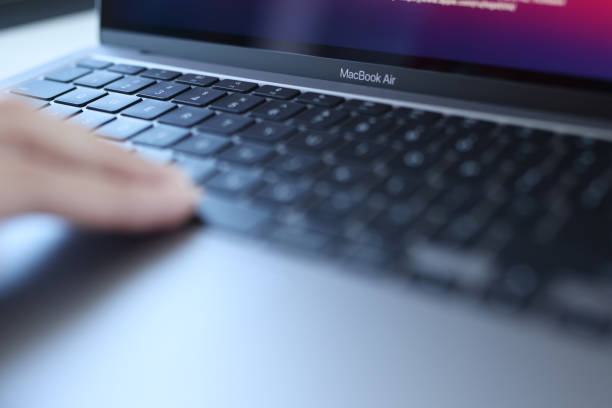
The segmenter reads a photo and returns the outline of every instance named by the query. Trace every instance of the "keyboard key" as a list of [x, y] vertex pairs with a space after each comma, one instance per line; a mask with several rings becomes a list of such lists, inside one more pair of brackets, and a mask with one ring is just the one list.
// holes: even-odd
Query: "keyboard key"
[[365, 176], [368, 172], [365, 168], [347, 165], [341, 165], [328, 170], [323, 176], [323, 178], [333, 183], [347, 185], [354, 184]]
[[189, 89], [189, 86], [170, 82], [160, 82], [150, 87], [145, 89], [138, 94], [138, 96], [160, 100], [168, 100]]
[[91, 109], [111, 113], [117, 113], [126, 108], [140, 101], [140, 98], [132, 96], [120, 94], [110, 94], [88, 105], [88, 109]]
[[365, 163], [373, 161], [377, 159], [381, 160], [390, 155], [391, 151], [383, 145], [364, 141], [354, 141], [347, 144], [337, 151], [336, 155], [341, 158]]
[[11, 90], [11, 92], [20, 95], [46, 100], [51, 100], [76, 88], [73, 85], [44, 80], [32, 80], [17, 87]]
[[195, 184], [201, 184], [213, 176], [216, 172], [215, 160], [203, 160], [190, 157], [178, 157], [176, 160], [176, 164]]
[[161, 117], [158, 122], [183, 127], [191, 127], [214, 115], [214, 113], [207, 109], [203, 109], [188, 107], [182, 107]]
[[266, 122], [260, 122], [246, 129], [244, 132], [240, 133], [240, 136], [246, 139], [250, 139], [270, 143], [274, 143], [283, 140], [287, 138], [296, 132], [295, 128], [281, 124]]
[[63, 95], [55, 100], [55, 102], [75, 106], [82, 107], [95, 100], [104, 96], [108, 93], [102, 90], [83, 88], [79, 88], [75, 90]]
[[52, 72], [46, 75], [44, 79], [51, 80], [61, 82], [71, 82], [78, 78], [91, 73], [92, 72], [90, 69], [79, 67], [66, 67]]
[[338, 105], [344, 101], [344, 99], [340, 97], [336, 96], [322, 94], [311, 92], [306, 92], [299, 96], [296, 100], [297, 102], [309, 104], [326, 108], [334, 107]]
[[391, 106], [386, 104], [377, 103], [369, 101], [354, 99], [356, 100], [350, 100], [346, 102], [342, 105], [342, 109], [346, 109], [347, 110], [365, 114], [366, 115], [379, 116], [391, 110]]
[[226, 92], [208, 88], [204, 88], [196, 87], [192, 89], [183, 93], [175, 98], [174, 102], [182, 104], [190, 105], [198, 107], [203, 107], [220, 98], [226, 95]]
[[312, 172], [320, 167], [321, 163], [319, 159], [313, 157], [288, 154], [277, 157], [270, 164], [270, 168], [289, 175], [296, 176], [302, 176]]
[[342, 126], [341, 132], [348, 136], [361, 139], [370, 139], [389, 131], [394, 127], [394, 123], [393, 119], [363, 116], [359, 116], [350, 120]]
[[198, 215], [204, 224], [216, 227], [225, 228], [242, 232], [249, 232], [258, 229], [267, 222], [270, 217], [268, 213], [261, 209], [250, 208], [240, 204], [237, 204], [234, 200], [212, 195], [207, 195], [198, 211]]
[[97, 134], [106, 138], [117, 140], [126, 140], [151, 127], [151, 123], [144, 121], [135, 119], [123, 118], [119, 118], [103, 126], [96, 131]]
[[122, 74], [131, 75], [135, 75], [145, 70], [145, 68], [141, 66], [125, 64], [116, 64], [107, 69], [110, 71]]
[[344, 111], [333, 110], [320, 108], [312, 108], [302, 113], [295, 118], [296, 123], [306, 126], [308, 128], [316, 130], [327, 130], [343, 121], [350, 116]]
[[53, 117], [57, 119], [64, 120], [69, 118], [81, 112], [81, 108], [60, 104], [52, 104], [43, 110], [44, 113]]
[[235, 146], [225, 151], [221, 154], [217, 156], [219, 159], [229, 161], [238, 164], [247, 166], [257, 164], [266, 161], [272, 157], [275, 151], [266, 147], [253, 145], [244, 145]]
[[175, 81], [184, 84], [202, 87], [206, 87], [211, 85], [218, 81], [219, 79], [215, 77], [203, 75], [193, 74], [185, 74], [181, 76]]
[[158, 69], [148, 69], [140, 75], [147, 78], [149, 78], [164, 81], [169, 81], [174, 79], [182, 75], [178, 72], [168, 70]]
[[129, 76], [117, 81], [106, 87], [106, 90], [128, 94], [132, 94], [141, 90], [155, 83], [155, 80], [140, 77]]
[[304, 198], [309, 189], [307, 185], [300, 183], [295, 180], [283, 180], [285, 181], [280, 181], [270, 184], [259, 192], [256, 196], [257, 199], [273, 204], [284, 205], [295, 204]]
[[151, 120], [156, 118], [176, 108], [177, 106], [171, 103], [159, 101], [151, 100], [144, 100], [133, 106], [129, 108], [122, 112], [123, 115], [140, 119]]
[[396, 120], [399, 124], [404, 125], [408, 124], [417, 125], [415, 124], [424, 125], [432, 125], [438, 122], [445, 117], [444, 115], [434, 112], [422, 111], [424, 110], [405, 108], [404, 107], [393, 110], [392, 115]]
[[227, 195], [233, 196], [246, 194], [254, 190], [261, 183], [261, 179], [258, 173], [248, 170], [244, 170], [236, 168], [232, 168], [231, 170], [217, 175], [212, 178], [205, 184], [208, 189]]
[[78, 66], [87, 68], [92, 69], [104, 69], [112, 65], [110, 62], [91, 58], [85, 58], [87, 59], [80, 60], [77, 64]]
[[233, 92], [246, 93], [250, 92], [259, 86], [255, 83], [237, 80], [226, 79], [221, 81], [214, 85], [214, 88]]
[[289, 100], [295, 97], [301, 93], [298, 90], [281, 87], [274, 86], [270, 85], [265, 85], [255, 90], [254, 94], [265, 97], [276, 99], [285, 100]]
[[270, 101], [256, 108], [250, 115], [267, 120], [277, 121], [281, 122], [287, 120], [306, 109], [304, 106], [296, 103], [277, 101]]
[[190, 132], [186, 129], [179, 128], [171, 126], [160, 125], [147, 130], [131, 140], [133, 143], [149, 145], [159, 147], [167, 147], [175, 144], [181, 140], [189, 136]]
[[100, 88], [105, 86], [123, 77], [121, 74], [103, 71], [97, 71], [82, 77], [74, 82], [77, 85], [81, 86], [85, 86], [95, 88]]
[[216, 153], [230, 146], [231, 142], [226, 138], [211, 135], [199, 134], [191, 137], [175, 146], [173, 149], [182, 152], [200, 156], [208, 156]]
[[263, 98], [251, 95], [233, 94], [216, 101], [211, 104], [210, 108], [227, 112], [240, 114], [248, 111], [265, 101]]
[[332, 148], [340, 142], [340, 136], [321, 132], [302, 132], [288, 141], [287, 145], [294, 148], [315, 153], [319, 153]]
[[73, 117], [69, 121], [76, 125], [84, 128], [88, 130], [93, 130], [105, 124], [115, 120], [115, 116], [108, 114], [99, 112], [91, 111], [87, 111], [87, 110]]
[[245, 128], [255, 122], [249, 118], [231, 114], [220, 114], [206, 121], [197, 127], [196, 130], [205, 133], [213, 133], [227, 135], [235, 133]]

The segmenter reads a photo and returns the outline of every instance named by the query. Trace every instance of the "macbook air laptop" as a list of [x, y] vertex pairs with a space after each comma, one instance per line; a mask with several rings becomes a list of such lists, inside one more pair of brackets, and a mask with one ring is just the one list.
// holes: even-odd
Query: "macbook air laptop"
[[192, 225], [168, 235], [137, 237], [93, 234], [42, 214], [3, 222], [0, 231], [3, 268], [0, 304], [0, 407], [220, 407], [225, 408], [336, 407], [466, 407], [610, 407], [612, 396], [612, 143], [612, 6], [601, 0], [516, 1], [214, 0], [101, 0], [101, 43], [1, 82], [2, 89], [28, 101], [44, 112], [87, 128], [101, 138], [147, 158], [183, 168], [207, 193]]

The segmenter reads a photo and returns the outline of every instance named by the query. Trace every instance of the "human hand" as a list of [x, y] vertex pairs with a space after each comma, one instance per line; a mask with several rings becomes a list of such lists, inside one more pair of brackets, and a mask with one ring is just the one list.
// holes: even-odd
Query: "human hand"
[[176, 169], [151, 164], [117, 147], [100, 141], [85, 131], [37, 112], [17, 101], [0, 101], [0, 218], [30, 212], [40, 212], [58, 214], [79, 225], [90, 228], [138, 232], [178, 226], [191, 216], [201, 193]]

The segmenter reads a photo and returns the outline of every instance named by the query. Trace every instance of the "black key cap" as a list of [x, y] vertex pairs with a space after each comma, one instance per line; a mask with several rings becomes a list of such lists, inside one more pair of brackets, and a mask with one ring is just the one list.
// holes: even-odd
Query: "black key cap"
[[126, 140], [151, 127], [149, 122], [134, 119], [124, 118], [119, 118], [103, 126], [95, 132], [99, 135], [110, 139], [119, 140]]
[[302, 176], [314, 171], [320, 167], [321, 163], [319, 159], [312, 157], [287, 154], [288, 155], [279, 156], [271, 162], [270, 167], [280, 172], [295, 176]]
[[168, 70], [158, 69], [148, 69], [140, 75], [147, 78], [165, 81], [169, 81], [174, 79], [182, 75], [178, 72]]
[[138, 144], [144, 144], [159, 147], [167, 147], [173, 145], [188, 136], [190, 133], [187, 129], [177, 128], [178, 127], [160, 125], [152, 128], [140, 134], [131, 141]]
[[195, 135], [183, 141], [172, 149], [182, 152], [200, 156], [208, 156], [214, 154], [231, 145], [231, 142], [227, 139], [222, 137], [210, 135], [198, 134], [200, 135]]
[[306, 110], [304, 106], [296, 103], [277, 101], [272, 101], [266, 103], [263, 105], [256, 108], [250, 115], [267, 120], [278, 121], [284, 121], [294, 116], [304, 110]]
[[195, 130], [206, 133], [214, 133], [226, 135], [235, 133], [245, 128], [254, 122], [252, 119], [232, 114], [220, 114], [206, 121], [197, 127]]
[[177, 106], [171, 103], [159, 101], [151, 100], [144, 100], [133, 106], [129, 108], [122, 112], [123, 115], [140, 119], [151, 120], [156, 118], [176, 108]]
[[359, 116], [350, 120], [342, 126], [341, 133], [351, 136], [355, 138], [366, 139], [372, 138], [385, 132], [390, 130], [394, 124], [393, 119], [363, 116]]
[[85, 111], [73, 117], [69, 121], [74, 124], [78, 126], [82, 127], [88, 130], [93, 130], [111, 121], [115, 120], [115, 116], [110, 114], [92, 111]]
[[155, 80], [140, 77], [128, 76], [111, 84], [105, 88], [106, 90], [128, 94], [132, 94], [141, 90], [155, 83]]
[[292, 127], [280, 124], [268, 122], [261, 122], [250, 127], [240, 134], [243, 138], [256, 140], [261, 142], [274, 143], [286, 139], [297, 131]]
[[299, 96], [296, 100], [298, 102], [310, 104], [326, 108], [334, 107], [338, 105], [344, 101], [344, 99], [340, 97], [336, 96], [322, 94], [310, 92], [306, 92]]
[[210, 76], [194, 74], [185, 74], [176, 79], [176, 82], [182, 83], [184, 84], [196, 86], [205, 87], [209, 86], [218, 81], [218, 78]]
[[67, 119], [81, 112], [81, 109], [76, 107], [66, 105], [58, 104], [53, 104], [43, 110], [44, 113], [58, 119], [63, 120]]
[[213, 176], [216, 172], [216, 168], [214, 160], [209, 160], [205, 159], [203, 160], [190, 157], [178, 157], [176, 163], [177, 166], [186, 173], [190, 180], [197, 184], [201, 184]]
[[304, 198], [309, 189], [309, 186], [303, 183], [298, 182], [294, 180], [283, 180], [270, 184], [259, 192], [256, 196], [257, 199], [270, 203], [281, 205], [295, 204]]
[[11, 90], [11, 92], [20, 95], [46, 100], [51, 100], [76, 88], [73, 85], [43, 80], [32, 80], [17, 87]]
[[339, 135], [320, 132], [302, 132], [288, 141], [288, 146], [298, 149], [308, 151], [314, 153], [319, 153], [335, 146], [339, 143], [341, 139]]
[[407, 198], [412, 195], [423, 182], [420, 178], [406, 178], [399, 175], [393, 175], [375, 190], [394, 201]]
[[265, 101], [263, 98], [252, 95], [232, 94], [216, 101], [211, 104], [210, 108], [227, 112], [240, 114], [248, 111]]
[[263, 162], [271, 158], [274, 152], [273, 150], [262, 146], [241, 144], [243, 145], [235, 146], [228, 150], [217, 156], [219, 159], [229, 161], [238, 164], [248, 166]]
[[182, 104], [190, 105], [198, 107], [202, 107], [207, 105], [212, 102], [226, 95], [226, 92], [208, 88], [204, 88], [196, 87], [183, 93], [174, 99], [174, 102]]
[[327, 130], [345, 120], [349, 116], [347, 112], [343, 111], [333, 110], [321, 108], [312, 108], [302, 113], [295, 118], [296, 123], [301, 124], [311, 129], [318, 130]]
[[160, 100], [168, 100], [189, 89], [189, 86], [170, 82], [160, 82], [156, 84], [149, 87], [140, 92], [138, 96]]
[[217, 175], [212, 178], [205, 184], [208, 189], [224, 194], [233, 196], [246, 194], [254, 190], [261, 182], [261, 178], [258, 173], [248, 170], [234, 168], [229, 171]]
[[214, 115], [214, 113], [207, 109], [203, 109], [188, 107], [182, 107], [161, 117], [158, 122], [183, 127], [191, 127]]
[[324, 220], [328, 222], [336, 222], [341, 220], [347, 218], [350, 213], [354, 211], [359, 203], [352, 195], [342, 191], [336, 191], [329, 197], [322, 201], [314, 207], [313, 207], [309, 213], [309, 217], [312, 217], [320, 221]]
[[82, 107], [95, 100], [107, 95], [107, 92], [101, 90], [84, 88], [79, 88], [75, 90], [63, 95], [55, 100], [55, 102], [75, 106]]
[[365, 176], [369, 172], [365, 168], [347, 165], [341, 165], [328, 170], [323, 176], [323, 178], [333, 183], [347, 185], [354, 184]]
[[360, 113], [367, 114], [365, 115], [379, 116], [391, 110], [391, 106], [389, 105], [377, 103], [369, 101], [361, 100], [349, 100], [342, 105], [342, 109], [353, 111]]
[[98, 71], [82, 77], [74, 82], [77, 85], [90, 87], [95, 88], [100, 88], [105, 86], [123, 77], [121, 74], [103, 71]]
[[347, 144], [337, 151], [336, 154], [338, 157], [359, 162], [370, 162], [374, 160], [381, 159], [381, 160], [392, 152], [383, 145], [369, 142], [354, 141]]
[[126, 64], [116, 64], [107, 69], [113, 72], [129, 75], [135, 75], [145, 70], [145, 68], [141, 66]]
[[92, 69], [104, 69], [112, 65], [110, 62], [91, 58], [85, 58], [87, 59], [80, 60], [77, 64], [78, 66], [87, 68]]
[[208, 195], [198, 210], [198, 215], [205, 225], [236, 230], [242, 232], [249, 232], [259, 228], [271, 217], [268, 213], [260, 209], [251, 208], [238, 204], [233, 200], [213, 195]]
[[221, 81], [214, 85], [214, 88], [234, 92], [246, 93], [250, 92], [259, 86], [255, 83], [237, 80], [226, 79]]
[[110, 113], [117, 113], [126, 108], [140, 101], [140, 98], [128, 95], [118, 94], [110, 94], [88, 105], [88, 109], [97, 110]]
[[292, 99], [301, 93], [298, 90], [281, 87], [278, 87], [270, 85], [264, 85], [255, 91], [254, 94], [261, 96], [275, 99], [286, 100]]
[[52, 72], [46, 75], [44, 79], [51, 80], [61, 82], [71, 82], [78, 78], [91, 73], [92, 72], [90, 69], [79, 67], [66, 67]]
[[403, 108], [398, 108], [392, 111], [392, 115], [396, 120], [400, 124], [404, 125], [408, 124], [417, 125], [415, 124], [424, 125], [432, 125], [439, 121], [444, 117], [442, 114], [434, 112], [430, 112], [417, 109]]

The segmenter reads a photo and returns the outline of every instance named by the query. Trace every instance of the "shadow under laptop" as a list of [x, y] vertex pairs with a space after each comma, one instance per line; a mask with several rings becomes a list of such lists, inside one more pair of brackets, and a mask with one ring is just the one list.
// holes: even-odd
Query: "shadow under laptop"
[[79, 230], [56, 219], [45, 217], [28, 217], [0, 226], [0, 324], [1, 328], [0, 343], [0, 362], [18, 355], [38, 339], [45, 338], [86, 313], [126, 280], [143, 270], [137, 266], [151, 260], [151, 255], [169, 251], [189, 236], [189, 229], [171, 233], [140, 235], [123, 235]]

